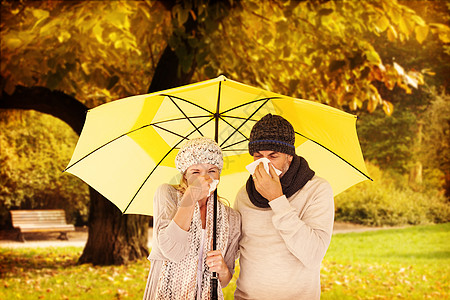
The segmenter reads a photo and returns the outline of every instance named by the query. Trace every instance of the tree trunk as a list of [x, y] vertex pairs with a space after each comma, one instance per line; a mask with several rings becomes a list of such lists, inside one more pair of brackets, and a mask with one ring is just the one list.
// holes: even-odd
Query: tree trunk
[[148, 255], [148, 216], [130, 215], [123, 215], [117, 207], [98, 193], [94, 189], [90, 188], [90, 200], [89, 229], [88, 240], [83, 252], [78, 262], [80, 264], [87, 263], [91, 263], [95, 265], [121, 265], [136, 260], [140, 259]]
[[420, 156], [416, 153], [418, 153], [422, 150], [423, 132], [423, 122], [419, 121], [414, 150], [415, 150], [414, 156], [416, 160], [415, 165], [410, 169], [409, 180], [409, 186], [415, 190], [420, 190], [423, 180], [422, 172], [423, 168], [422, 162], [420, 160]]
[[[148, 230], [149, 216], [122, 215], [119, 209], [91, 188], [90, 193], [89, 231], [86, 245], [78, 263], [91, 263], [95, 265], [114, 265], [123, 264], [144, 257], [148, 255]], [[5, 108], [34, 109], [54, 116], [69, 124], [79, 135], [85, 120], [86, 107], [74, 98], [60, 92], [52, 91], [44, 87], [36, 87], [30, 88], [18, 87], [12, 96], [3, 93], [0, 102], [0, 109], [2, 105], [9, 106]], [[188, 74], [181, 72], [180, 61], [168, 44], [158, 62], [148, 93], [170, 88], [189, 83], [196, 67], [195, 60]], [[195, 29], [196, 23], [190, 15], [185, 25], [186, 32]], [[196, 51], [191, 49], [188, 42], [184, 41], [184, 46], [190, 51]], [[172, 1], [166, 1], [169, 6], [175, 3]], [[15, 94], [25, 92], [27, 96]]]
[[[91, 207], [89, 217], [89, 231], [88, 240], [82, 255], [79, 260], [79, 263], [91, 263], [99, 265], [107, 265], [112, 264], [116, 265], [123, 264], [143, 257], [148, 255], [148, 230], [149, 216], [127, 215], [122, 215], [118, 208], [91, 188], [90, 190], [91, 200]], [[167, 46], [161, 57], [155, 70], [155, 73], [149, 88], [149, 93], [170, 88], [189, 83], [193, 73], [177, 75], [179, 67], [179, 62], [174, 52]]]
[[444, 172], [444, 176], [445, 182], [444, 184], [445, 194], [446, 197], [448, 202], [450, 203], [450, 170], [449, 172], [448, 170]]
[[167, 45], [159, 61], [155, 70], [155, 73], [149, 88], [148, 93], [156, 92], [162, 90], [164, 90], [183, 85], [190, 83], [195, 67], [192, 68], [190, 72], [186, 74], [182, 72], [179, 72], [179, 61], [174, 51]]

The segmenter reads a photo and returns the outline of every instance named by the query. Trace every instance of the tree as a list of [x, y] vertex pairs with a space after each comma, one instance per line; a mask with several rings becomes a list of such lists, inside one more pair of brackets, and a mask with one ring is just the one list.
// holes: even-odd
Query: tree
[[[91, 205], [89, 217], [89, 237], [83, 253], [78, 262], [82, 263], [89, 262], [96, 264], [119, 264], [148, 255], [147, 240], [147, 230], [148, 218], [141, 216], [122, 216], [115, 206], [91, 188]], [[80, 135], [86, 109], [86, 106], [70, 96], [59, 92], [53, 92], [44, 87], [28, 88], [17, 86], [11, 96], [7, 93], [2, 94], [2, 108], [10, 108], [35, 109], [42, 112], [51, 114], [65, 121]], [[165, 89], [188, 83], [195, 68], [190, 66], [187, 73], [180, 66], [180, 61], [170, 46], [166, 46], [155, 68], [153, 79], [148, 92]], [[188, 36], [194, 32], [197, 24], [191, 15], [183, 21], [184, 36]], [[47, 84], [69, 84], [74, 89], [77, 85], [75, 80], [64, 83], [64, 78], [60, 77], [61, 74], [52, 74], [47, 79]], [[108, 21], [116, 21], [116, 17], [122, 17], [117, 26], [121, 29], [129, 26], [126, 16], [119, 16], [113, 11], [105, 16]], [[179, 31], [176, 31], [179, 48], [183, 48], [185, 53], [194, 53], [186, 39]], [[81, 15], [89, 8], [78, 2], [72, 3], [74, 10], [67, 13]], [[93, 31], [99, 41], [103, 39], [103, 27], [94, 21], [90, 26], [94, 26]], [[50, 13], [45, 10], [38, 8], [29, 13], [40, 16], [40, 21], [49, 17]], [[46, 7], [53, 13], [62, 13], [67, 12], [67, 7], [53, 6], [55, 7]], [[112, 88], [117, 84], [118, 76], [109, 78], [108, 85]], [[73, 68], [72, 63], [63, 59], [61, 68]], [[83, 72], [89, 77], [91, 66], [81, 65]], [[95, 71], [100, 72], [105, 69], [102, 65], [92, 64]], [[211, 9], [227, 7], [228, 3], [211, 5]], [[166, 0], [165, 7], [170, 9], [176, 4]], [[221, 13], [212, 15], [213, 18], [224, 16], [224, 12], [220, 8]], [[6, 40], [11, 44], [19, 42], [12, 37]], [[108, 36], [114, 41], [119, 41], [111, 32]], [[37, 97], [44, 97], [41, 103], [35, 103]], [[65, 32], [62, 36], [71, 36], [71, 32]], [[117, 89], [125, 89], [129, 86], [125, 84]], [[119, 2], [112, 5], [127, 5]], [[106, 8], [102, 5], [96, 9]], [[125, 45], [126, 51], [130, 45]], [[197, 7], [190, 7], [196, 11]], [[127, 38], [127, 32], [123, 33]], [[133, 47], [129, 49], [136, 51]], [[93, 77], [99, 79], [98, 75]], [[138, 4], [137, 8], [142, 8]]]
[[[397, 87], [391, 90], [379, 84], [377, 86], [382, 98], [387, 99], [396, 107], [391, 119], [379, 114], [369, 115], [359, 111], [360, 120], [358, 127], [363, 146], [363, 151], [367, 159], [376, 161], [385, 169], [393, 169], [404, 174], [410, 174], [410, 185], [417, 189], [422, 190], [430, 186], [429, 180], [437, 175], [437, 168], [443, 173], [448, 172], [443, 165], [430, 164], [422, 148], [439, 148], [440, 139], [424, 140], [428, 137], [427, 129], [432, 121], [429, 117], [429, 111], [433, 109], [433, 102], [438, 94], [432, 90], [448, 91], [450, 82], [447, 77], [450, 70], [450, 55], [448, 43], [442, 43], [437, 35], [428, 36], [425, 40], [410, 39], [398, 44], [392, 44], [386, 36], [378, 36], [374, 43], [379, 46], [379, 54], [383, 61], [395, 62], [401, 60], [402, 66], [406, 69], [414, 69], [423, 71], [425, 84], [417, 89], [412, 89], [403, 94]], [[446, 1], [417, 1], [409, 0], [399, 2], [415, 10], [427, 24], [441, 23], [450, 25], [450, 4]], [[448, 194], [448, 184], [446, 188]]]
[[0, 110], [0, 198], [0, 228], [8, 228], [12, 225], [9, 210], [14, 209], [50, 209], [55, 208], [64, 209], [69, 222], [74, 223], [79, 226], [87, 224], [89, 194], [88, 187], [82, 184], [81, 180], [74, 176], [69, 176], [61, 172], [65, 167], [71, 156], [78, 137], [67, 124], [47, 114], [42, 114], [35, 111], [11, 110]]
[[[296, 97], [314, 100], [340, 108], [354, 110], [364, 107], [372, 112], [380, 105], [388, 115], [393, 112], [393, 104], [379, 93], [382, 86], [390, 90], [398, 87], [408, 92], [424, 83], [421, 71], [402, 67], [402, 59], [383, 61], [378, 53], [385, 47], [400, 46], [406, 42], [413, 39], [422, 42], [434, 32], [441, 42], [447, 43], [450, 38], [448, 26], [434, 23], [428, 24], [411, 9], [394, 1], [270, 1], [262, 3], [247, 0], [243, 4], [243, 12], [234, 12], [233, 16], [219, 25], [219, 30], [210, 37], [210, 54], [204, 73], [212, 75], [211, 71], [218, 70], [233, 77], [243, 77], [250, 83]], [[388, 41], [388, 45], [378, 45], [377, 41], [382, 35]]]
[[[277, 92], [319, 101], [338, 107], [361, 107], [364, 102], [372, 103], [367, 106], [371, 111], [380, 103], [388, 111], [391, 106], [387, 100], [383, 101], [374, 85], [377, 81], [391, 89], [397, 85], [407, 90], [422, 83], [422, 76], [417, 70], [401, 68], [402, 60], [383, 62], [378, 54], [386, 45], [377, 46], [376, 36], [388, 37], [389, 47], [399, 45], [414, 38], [422, 42], [434, 32], [441, 41], [448, 42], [450, 35], [448, 26], [436, 23], [428, 24], [411, 9], [394, 1], [267, 1], [263, 2], [245, 1], [229, 12], [231, 17], [216, 20], [227, 11], [224, 1], [123, 1], [86, 3], [82, 1], [46, 2], [27, 1], [6, 3], [2, 8], [4, 24], [2, 49], [4, 89], [9, 94], [13, 92], [15, 85], [24, 83], [60, 89], [82, 101], [89, 108], [110, 100], [146, 92], [159, 57], [168, 43], [179, 59], [185, 74], [193, 67], [199, 69], [193, 74], [195, 81], [223, 73], [251, 84], [266, 87]], [[193, 15], [200, 26], [185, 32], [184, 23]], [[194, 14], [192, 3], [198, 3], [198, 13]], [[42, 45], [56, 51], [46, 54]], [[26, 65], [23, 58], [25, 48], [28, 59]], [[171, 11], [163, 9], [161, 3]]]
[[[84, 120], [84, 110], [102, 103], [126, 96], [159, 90], [224, 73], [234, 78], [278, 92], [323, 102], [338, 107], [348, 107], [355, 109], [366, 103], [369, 110], [374, 110], [380, 104], [388, 114], [392, 112], [392, 104], [382, 98], [373, 82], [380, 82], [389, 88], [397, 86], [407, 91], [423, 82], [422, 73], [403, 69], [399, 64], [383, 63], [372, 41], [374, 36], [384, 34], [394, 43], [413, 37], [421, 40], [428, 36], [420, 28], [428, 26], [414, 11], [394, 1], [383, 0], [366, 2], [346, 1], [173, 1], [34, 1], [2, 1], [2, 56], [0, 108], [15, 109], [34, 109], [57, 116], [69, 124], [79, 133]], [[89, 224], [89, 239], [80, 261], [98, 264], [122, 263], [147, 255], [145, 217], [122, 216], [113, 205], [91, 189], [91, 206]], [[442, 40], [448, 39], [449, 29], [445, 26], [432, 27]]]
[[437, 94], [436, 91], [432, 91], [434, 96], [429, 109], [425, 112], [423, 128], [423, 141], [420, 154], [421, 154], [426, 165], [439, 169], [444, 173], [444, 185], [446, 198], [450, 200], [450, 104], [450, 95], [443, 94]]

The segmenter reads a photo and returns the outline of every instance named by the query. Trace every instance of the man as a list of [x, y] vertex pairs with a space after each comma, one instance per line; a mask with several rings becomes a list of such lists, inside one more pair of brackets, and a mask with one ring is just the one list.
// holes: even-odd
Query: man
[[[258, 165], [253, 175], [248, 180], [246, 186], [241, 189], [236, 198], [235, 207], [242, 215], [242, 238], [240, 242], [240, 272], [235, 293], [235, 299], [290, 299], [320, 299], [320, 265], [330, 243], [334, 219], [334, 204], [332, 188], [327, 181], [317, 176], [309, 167], [305, 159], [295, 154], [295, 135], [292, 125], [280, 116], [268, 114], [255, 124], [250, 134], [249, 152], [256, 160], [264, 157], [270, 160], [269, 166], [270, 174], [265, 171], [262, 163]], [[274, 167], [282, 172], [278, 177]]]

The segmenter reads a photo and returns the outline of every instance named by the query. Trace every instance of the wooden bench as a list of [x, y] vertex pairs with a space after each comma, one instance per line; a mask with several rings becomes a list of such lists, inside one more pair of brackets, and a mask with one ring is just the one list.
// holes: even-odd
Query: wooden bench
[[67, 232], [76, 230], [73, 224], [67, 224], [64, 210], [60, 209], [53, 209], [51, 210], [10, 210], [13, 227], [19, 229], [18, 239], [23, 242], [25, 242], [24, 233], [43, 232], [61, 232], [57, 239], [68, 240]]

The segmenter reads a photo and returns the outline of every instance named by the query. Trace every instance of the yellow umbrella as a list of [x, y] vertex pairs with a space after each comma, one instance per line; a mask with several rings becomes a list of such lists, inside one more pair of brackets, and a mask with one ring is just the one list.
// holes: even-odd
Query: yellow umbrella
[[244, 167], [253, 160], [248, 153], [247, 146], [251, 128], [261, 118], [268, 113], [281, 115], [292, 124], [296, 133], [296, 153], [305, 158], [316, 173], [330, 182], [335, 195], [355, 184], [369, 178], [360, 147], [356, 131], [356, 116], [319, 103], [292, 98], [250, 86], [220, 76], [214, 79], [150, 94], [134, 96], [104, 104], [88, 111], [85, 124], [69, 164], [65, 170], [79, 177], [116, 205], [123, 213], [153, 215], [153, 194], [159, 185], [166, 182], [175, 184], [179, 182], [180, 175], [175, 168], [174, 159], [184, 140], [201, 136], [214, 137], [224, 151], [224, 165], [218, 190], [220, 195], [232, 202], [239, 188], [244, 185], [249, 175]]

